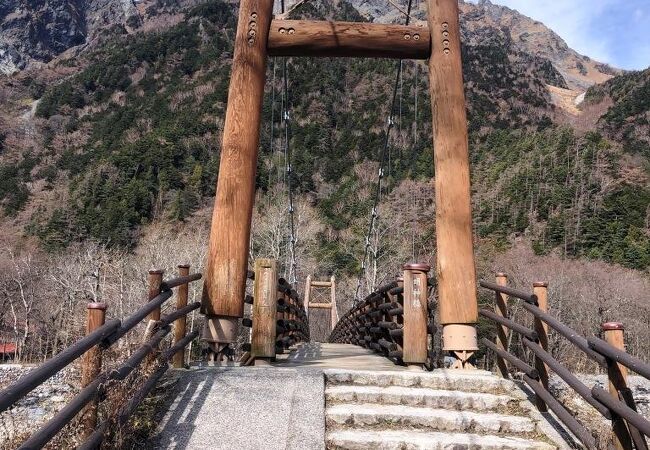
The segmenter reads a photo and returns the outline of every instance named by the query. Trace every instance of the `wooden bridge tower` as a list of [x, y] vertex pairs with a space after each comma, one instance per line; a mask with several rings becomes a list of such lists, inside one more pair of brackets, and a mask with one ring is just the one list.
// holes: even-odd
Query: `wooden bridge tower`
[[369, 57], [411, 59], [428, 59], [432, 105], [435, 184], [437, 252], [437, 272], [440, 310], [439, 316], [443, 325], [444, 349], [459, 353], [462, 362], [476, 347], [475, 325], [478, 315], [472, 232], [467, 124], [462, 71], [458, 0], [427, 0], [428, 27], [388, 24], [354, 23], [272, 19], [273, 0], [241, 0], [221, 153], [220, 169], [209, 244], [202, 310], [209, 318], [203, 338], [217, 347], [234, 341], [236, 320], [243, 314], [251, 221], [254, 197], [262, 104], [268, 56], [351, 57]]
[[339, 319], [336, 300], [336, 286], [335, 277], [332, 275], [329, 281], [323, 281], [313, 280], [311, 274], [306, 279], [304, 295], [305, 306], [309, 319], [311, 341], [326, 342], [329, 335], [336, 325]]

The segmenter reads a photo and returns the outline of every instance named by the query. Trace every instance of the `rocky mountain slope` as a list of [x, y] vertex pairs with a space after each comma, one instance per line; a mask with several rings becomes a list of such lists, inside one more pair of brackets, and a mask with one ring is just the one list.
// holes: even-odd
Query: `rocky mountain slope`
[[27, 2], [20, 0], [4, 0], [0, 6], [0, 73], [11, 74], [32, 65], [49, 61], [70, 49], [79, 50], [94, 42], [99, 38], [109, 36], [119, 28], [131, 32], [141, 29], [145, 23], [198, 2], [190, 0], [33, 0]]
[[[143, 225], [160, 221], [184, 221], [200, 208], [210, 208], [218, 168], [220, 135], [226, 99], [236, 11], [234, 5], [216, 0], [204, 2], [156, 0], [134, 3], [140, 18], [139, 24], [89, 28], [86, 8], [84, 44], [69, 49], [48, 63], [34, 64], [0, 82], [0, 196], [4, 213], [4, 240], [32, 239], [51, 251], [81, 240], [92, 239], [126, 247], [136, 244]], [[484, 1], [477, 5], [463, 3], [464, 69], [470, 122], [476, 229], [481, 241], [497, 241], [525, 236], [539, 253], [558, 250], [567, 255], [599, 258], [642, 269], [650, 266], [650, 238], [646, 216], [650, 200], [645, 157], [624, 152], [617, 136], [590, 122], [576, 132], [549, 88], [569, 91], [610, 76], [609, 69], [572, 52], [553, 32], [511, 10]], [[289, 61], [289, 96], [292, 110], [291, 143], [297, 193], [313, 210], [320, 230], [310, 251], [326, 269], [353, 274], [359, 269], [358, 253], [363, 244], [371, 189], [383, 139], [388, 103], [396, 66], [394, 61], [293, 59]], [[399, 92], [396, 131], [392, 137], [384, 208], [405, 208], [401, 198], [408, 182], [424, 193], [432, 172], [430, 112], [425, 64], [406, 62]], [[257, 184], [261, 195], [270, 198], [282, 171], [279, 130], [280, 65], [270, 63]], [[386, 21], [392, 13], [374, 1], [351, 3], [311, 0], [294, 11], [294, 16], [362, 21], [371, 16]], [[423, 218], [405, 224], [431, 242], [433, 221]], [[384, 223], [387, 234], [397, 235], [402, 213], [398, 210], [384, 214], [395, 222]], [[401, 259], [405, 250], [387, 246], [381, 255]], [[95, 7], [119, 4], [88, 2]]]

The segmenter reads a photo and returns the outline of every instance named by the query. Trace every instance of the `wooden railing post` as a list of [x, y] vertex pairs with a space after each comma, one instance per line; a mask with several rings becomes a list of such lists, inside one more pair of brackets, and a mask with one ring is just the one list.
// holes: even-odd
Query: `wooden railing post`
[[[538, 306], [543, 312], [548, 312], [548, 283], [544, 282], [535, 282], [533, 285], [533, 293], [537, 296]], [[548, 325], [538, 318], [534, 318], [534, 329], [538, 335], [538, 341], [543, 350], [548, 351]], [[539, 374], [539, 381], [547, 392], [549, 389], [549, 382], [548, 367], [541, 359], [536, 356], [535, 359], [535, 367]], [[547, 404], [538, 396], [536, 396], [536, 403], [539, 410], [543, 412], [547, 412]]]
[[423, 367], [427, 360], [428, 348], [428, 331], [427, 327], [428, 321], [428, 273], [431, 267], [426, 264], [405, 264], [404, 269], [404, 321], [403, 344], [403, 361], [410, 366]]
[[[102, 364], [102, 352], [101, 347], [97, 345], [88, 350], [83, 357], [81, 375], [81, 387], [82, 389], [89, 385], [101, 372]], [[93, 432], [97, 424], [98, 399], [94, 398], [82, 411], [81, 415], [82, 419], [81, 440], [87, 439]], [[103, 325], [104, 325], [107, 306], [103, 303], [89, 303], [87, 307], [87, 313], [86, 336]]]
[[[189, 288], [189, 284], [186, 283], [178, 286], [176, 307], [178, 311], [188, 305]], [[186, 315], [177, 318], [174, 324], [174, 345], [185, 337], [186, 333]], [[184, 368], [184, 363], [185, 349], [183, 348], [176, 353], [173, 357], [173, 368]], [[179, 276], [185, 276], [189, 275], [190, 267], [189, 265], [178, 265]]]
[[[160, 294], [161, 290], [162, 279], [164, 272], [163, 270], [150, 270], [148, 274], [148, 301], [150, 301]], [[161, 310], [159, 306], [148, 315], [148, 320], [156, 322], [160, 320], [161, 314]]]
[[[620, 394], [628, 390], [627, 379], [628, 372], [626, 367], [608, 358], [608, 368], [609, 392], [616, 400], [620, 400]], [[613, 440], [616, 449], [625, 450], [633, 449], [630, 433], [624, 419], [617, 415], [613, 415], [612, 424]], [[625, 351], [624, 331], [624, 327], [622, 323], [613, 322], [603, 323], [602, 328], [606, 342], [620, 350]]]
[[[508, 351], [510, 331], [506, 326], [500, 325], [497, 324], [497, 332], [496, 347], [502, 350]], [[496, 301], [495, 308], [495, 312], [499, 315], [506, 318], [509, 318], [508, 307], [508, 295], [499, 292], [495, 292]], [[509, 372], [505, 360], [497, 355], [496, 357], [498, 373], [505, 378], [509, 378]], [[507, 275], [503, 273], [496, 273], [496, 284], [503, 286], [507, 286]]]
[[276, 261], [271, 259], [257, 259], [255, 265], [254, 300], [252, 316], [251, 356], [255, 358], [255, 365], [266, 364], [276, 356], [276, 333], [277, 299], [277, 286], [278, 282]]
[[336, 301], [336, 286], [335, 277], [333, 274], [330, 279], [330, 290], [331, 288], [330, 296], [331, 306], [332, 304], [331, 311], [331, 330], [334, 330], [338, 322], [339, 318], [337, 306]]

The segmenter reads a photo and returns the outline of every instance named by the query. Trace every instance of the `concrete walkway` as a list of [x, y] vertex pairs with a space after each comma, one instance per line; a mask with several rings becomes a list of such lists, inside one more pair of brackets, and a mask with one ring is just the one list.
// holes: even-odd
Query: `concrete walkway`
[[149, 449], [201, 450], [205, 449], [224, 450], [236, 449], [241, 450], [323, 450], [325, 441], [324, 416], [324, 379], [322, 371], [271, 367], [246, 367], [228, 368], [209, 367], [172, 371], [171, 376], [175, 378], [175, 383], [166, 395], [166, 404], [160, 409], [165, 411], [155, 436], [150, 440]]

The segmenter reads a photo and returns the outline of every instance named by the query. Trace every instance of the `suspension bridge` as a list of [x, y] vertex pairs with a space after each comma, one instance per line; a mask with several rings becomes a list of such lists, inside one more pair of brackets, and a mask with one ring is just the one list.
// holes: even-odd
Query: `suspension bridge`
[[[603, 323], [601, 336], [582, 336], [549, 314], [548, 284], [540, 281], [529, 288], [509, 286], [506, 274], [497, 274], [495, 280], [477, 282], [474, 262], [467, 129], [457, 0], [427, 0], [427, 25], [411, 25], [411, 2], [403, 12], [404, 25], [300, 20], [287, 20], [283, 2], [276, 18], [272, 0], [240, 0], [220, 167], [205, 273], [192, 275], [188, 265], [179, 266], [178, 276], [166, 279], [160, 270], [149, 271], [147, 302], [124, 320], [110, 319], [106, 304], [88, 304], [87, 335], [0, 392], [0, 412], [8, 412], [31, 391], [74, 361], [81, 361], [82, 374], [78, 393], [44, 425], [17, 446], [25, 450], [47, 447], [65, 427], [73, 426], [76, 434], [70, 446], [84, 449], [111, 448], [110, 438], [130, 421], [145, 397], [164, 380], [165, 401], [159, 413], [157, 430], [148, 442], [151, 448], [338, 449], [647, 449], [650, 422], [639, 413], [627, 380], [628, 370], [650, 380], [650, 365], [625, 352], [623, 324]], [[436, 233], [436, 269], [414, 261], [392, 269], [402, 274], [362, 298], [360, 274], [351, 310], [341, 311], [336, 302], [336, 280], [297, 280], [295, 245], [299, 234], [294, 223], [287, 62], [282, 59], [282, 145], [285, 158], [289, 222], [289, 259], [283, 264], [272, 259], [249, 260], [251, 223], [267, 60], [271, 57], [326, 57], [396, 58], [396, 75], [361, 269], [373, 255], [371, 241], [375, 228], [403, 60], [426, 60], [429, 68], [435, 173]], [[608, 389], [586, 385], [554, 358], [548, 346], [549, 332], [564, 338], [608, 376]], [[583, 422], [549, 387], [550, 374], [560, 377], [611, 430], [604, 439], [601, 428]], [[137, 328], [143, 339], [126, 360], [109, 367], [104, 363], [107, 353]], [[496, 360], [497, 374], [474, 368], [474, 353], [487, 350]], [[186, 315], [199, 309], [206, 321], [203, 330], [186, 333]], [[478, 339], [476, 325], [481, 317], [493, 323], [497, 334]], [[203, 281], [202, 301], [189, 304], [188, 285]], [[530, 324], [515, 322], [511, 313], [514, 302], [530, 314]], [[478, 308], [478, 289], [493, 292], [494, 306]], [[199, 339], [207, 350], [196, 360], [184, 348]], [[107, 397], [120, 388], [125, 394], [113, 409], [103, 407]], [[509, 344], [515, 334], [529, 356], [515, 355]], [[176, 294], [176, 309], [163, 316], [161, 307]], [[279, 277], [279, 265], [286, 266], [287, 279]], [[436, 340], [447, 357], [436, 353]], [[314, 331], [316, 311], [323, 312]], [[137, 372], [142, 382], [131, 385]], [[304, 284], [305, 300], [298, 295]], [[234, 362], [233, 351], [242, 350]]]

